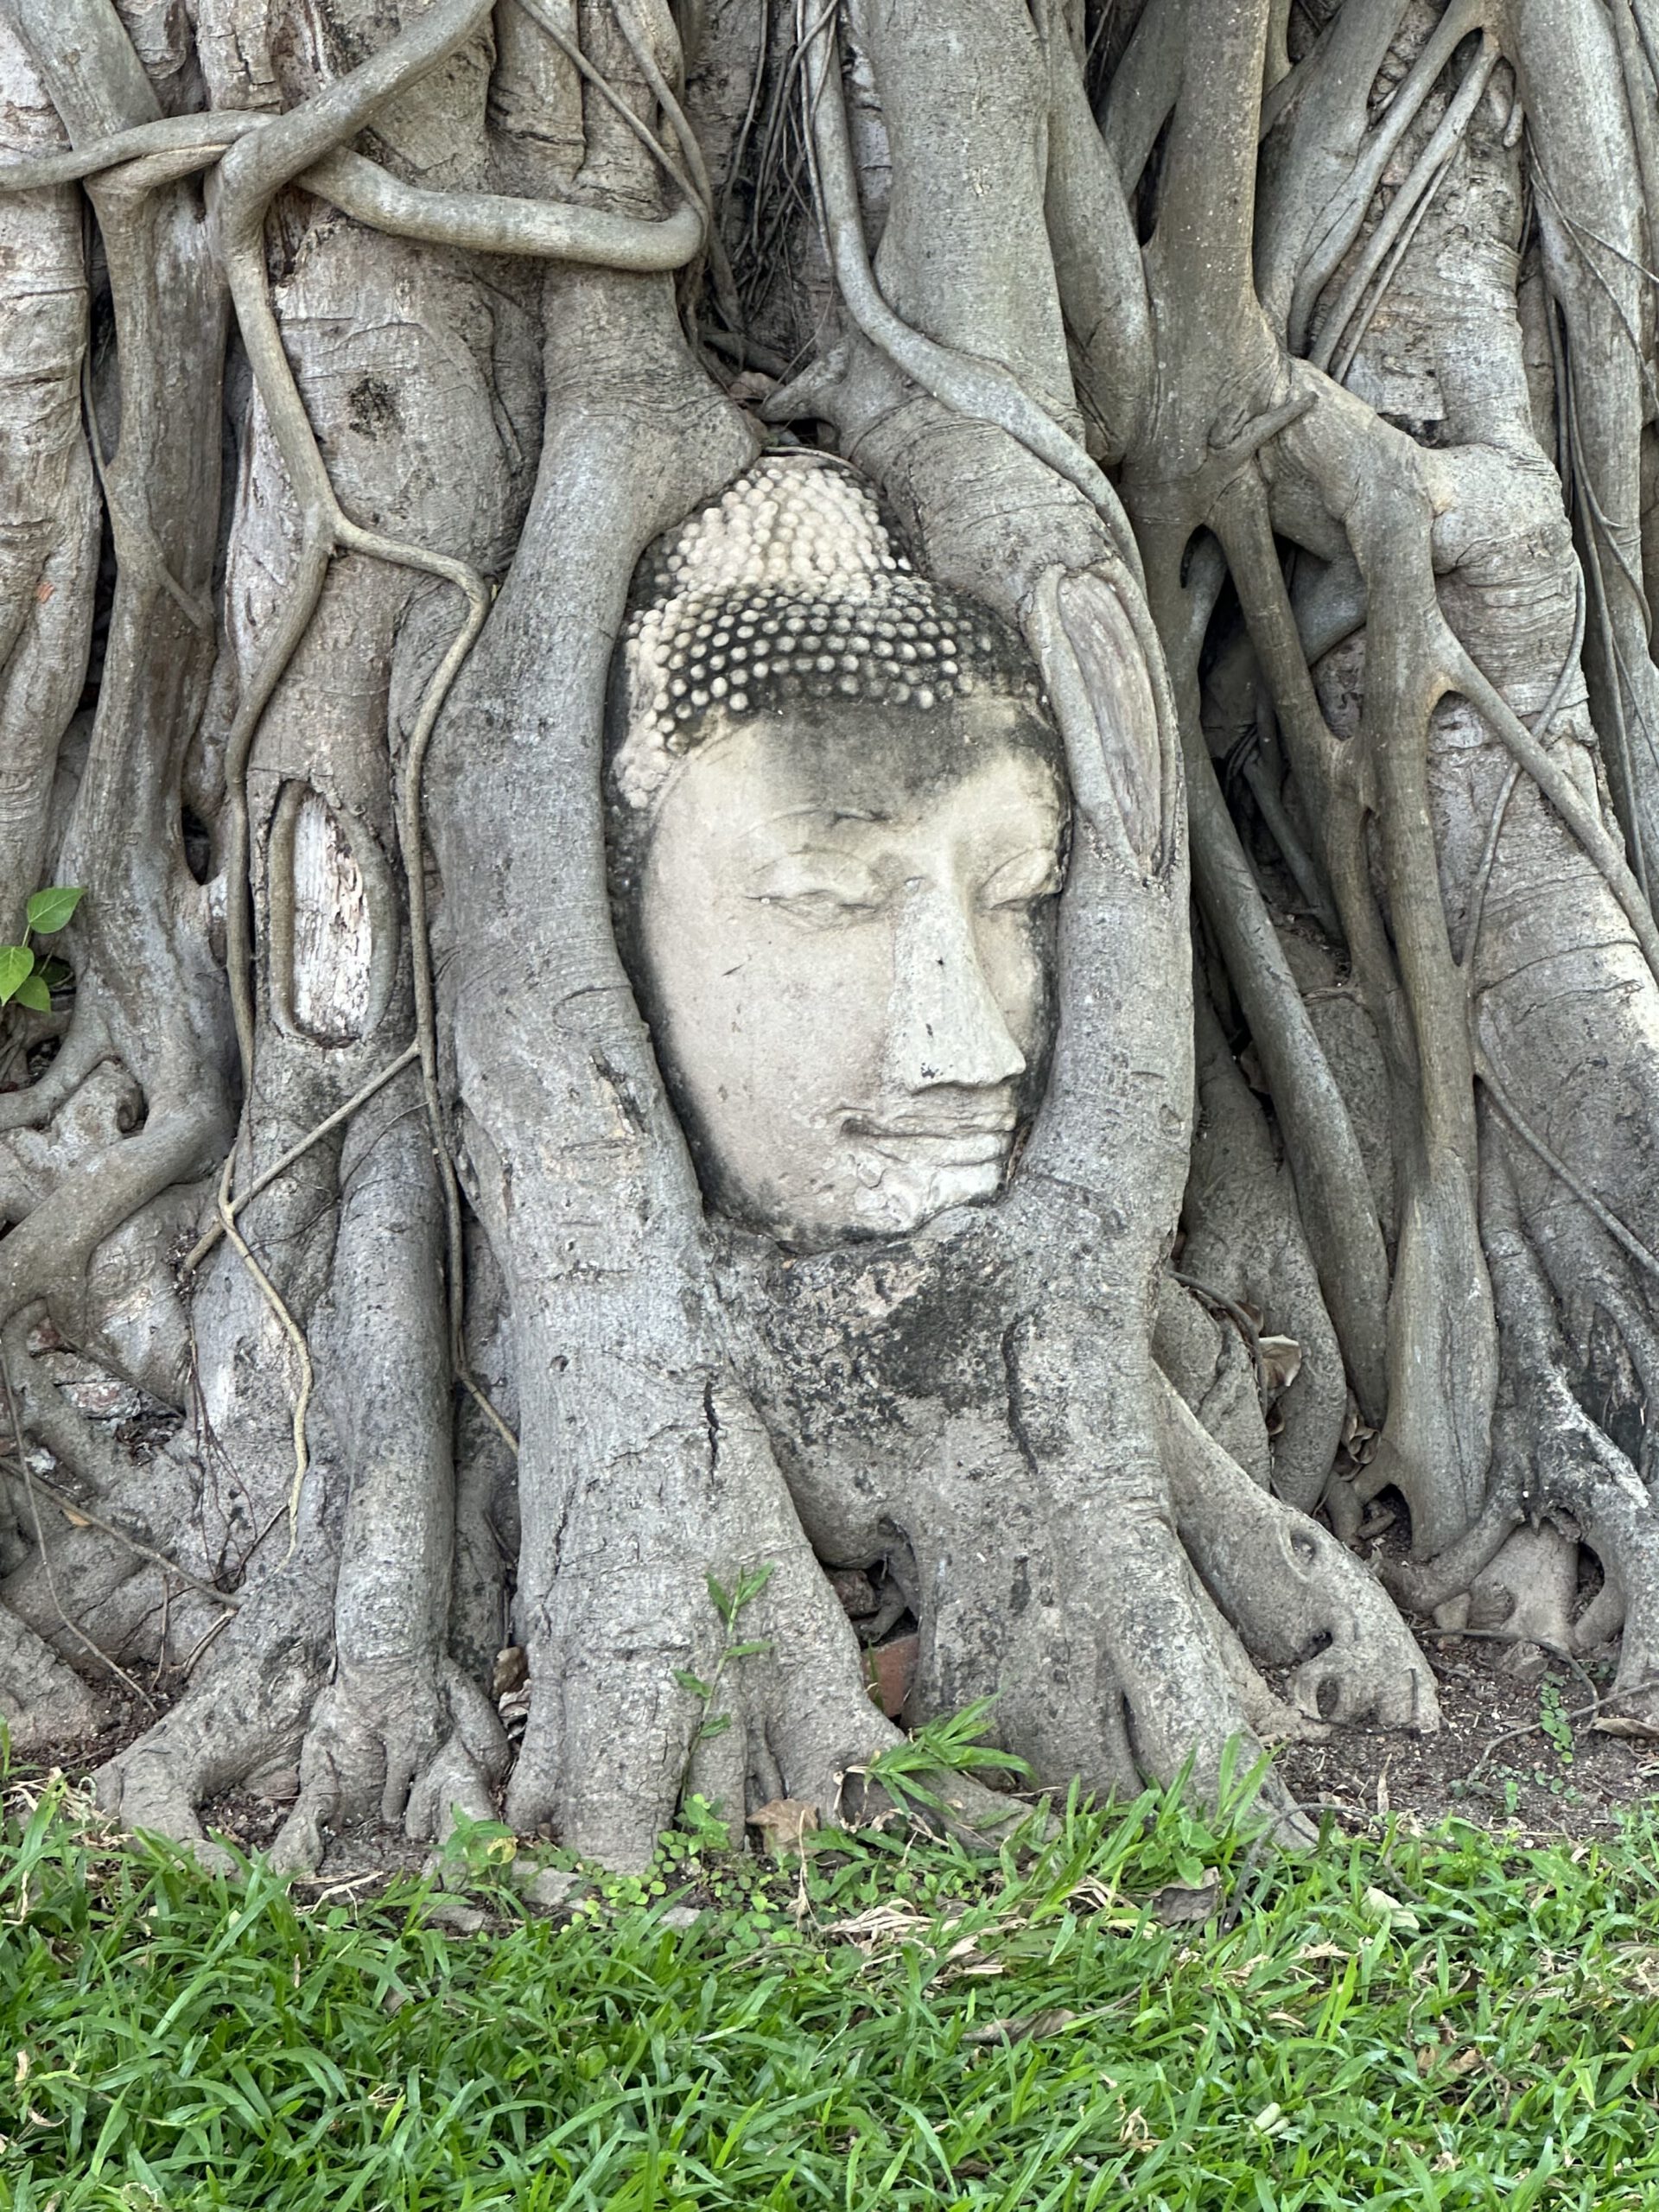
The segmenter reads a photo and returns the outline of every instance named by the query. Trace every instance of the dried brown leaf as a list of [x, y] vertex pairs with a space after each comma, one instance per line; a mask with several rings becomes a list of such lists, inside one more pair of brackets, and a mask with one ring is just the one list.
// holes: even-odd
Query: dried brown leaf
[[1073, 2022], [1079, 2016], [1067, 2009], [1057, 2007], [1048, 2008], [1033, 2014], [995, 2019], [967, 2031], [963, 2040], [969, 2044], [985, 2044], [1001, 2042], [1013, 2044], [1053, 2035]]
[[1269, 1392], [1278, 1392], [1286, 1389], [1294, 1382], [1301, 1366], [1303, 1355], [1300, 1341], [1281, 1335], [1261, 1335], [1257, 1340], [1257, 1349], [1263, 1366], [1263, 1378]]
[[748, 1824], [762, 1831], [769, 1854], [777, 1858], [804, 1853], [807, 1847], [804, 1838], [818, 1827], [817, 1809], [810, 1802], [783, 1798], [772, 1800], [747, 1815]]
[[1166, 1927], [1206, 1922], [1217, 1911], [1222, 1896], [1218, 1869], [1205, 1868], [1198, 1885], [1172, 1884], [1160, 1888], [1146, 1900], [1146, 1910]]

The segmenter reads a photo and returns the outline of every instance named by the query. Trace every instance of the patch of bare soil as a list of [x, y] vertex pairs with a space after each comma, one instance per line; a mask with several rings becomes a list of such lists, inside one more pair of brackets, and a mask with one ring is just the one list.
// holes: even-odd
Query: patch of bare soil
[[1326, 1741], [1284, 1745], [1277, 1764], [1299, 1799], [1311, 1807], [1329, 1807], [1342, 1821], [1390, 1811], [1410, 1814], [1427, 1825], [1452, 1813], [1491, 1828], [1517, 1824], [1531, 1833], [1591, 1836], [1613, 1828], [1624, 1810], [1659, 1795], [1659, 1741], [1635, 1739], [1598, 1730], [1592, 1697], [1611, 1687], [1613, 1660], [1592, 1660], [1580, 1672], [1532, 1646], [1478, 1640], [1414, 1623], [1439, 1685], [1443, 1725], [1438, 1735], [1418, 1737], [1363, 1727], [1334, 1728]]
[[112, 1717], [106, 1726], [95, 1733], [12, 1752], [7, 1767], [10, 1779], [27, 1783], [41, 1780], [57, 1769], [72, 1783], [83, 1783], [95, 1770], [137, 1738], [155, 1720], [166, 1705], [164, 1700], [148, 1708], [136, 1698], [111, 1698]]

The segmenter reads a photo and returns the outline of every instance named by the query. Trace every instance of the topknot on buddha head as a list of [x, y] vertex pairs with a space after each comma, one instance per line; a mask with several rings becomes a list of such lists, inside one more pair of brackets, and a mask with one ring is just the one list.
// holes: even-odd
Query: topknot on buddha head
[[643, 563], [621, 652], [626, 696], [613, 772], [617, 794], [629, 808], [649, 809], [715, 715], [741, 718], [816, 700], [858, 702], [920, 713], [977, 692], [1036, 702], [1041, 696], [1035, 669], [1020, 640], [985, 610], [917, 576], [887, 531], [872, 493], [851, 470], [829, 456], [801, 451], [770, 454], [661, 542]]

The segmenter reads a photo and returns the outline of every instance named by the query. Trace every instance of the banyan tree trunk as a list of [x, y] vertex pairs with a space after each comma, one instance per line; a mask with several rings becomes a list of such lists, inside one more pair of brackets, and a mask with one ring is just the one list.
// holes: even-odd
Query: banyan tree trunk
[[[1659, 24], [1647, 0], [0, 0], [0, 1710], [19, 1745], [92, 1732], [118, 1694], [155, 1710], [99, 1782], [123, 1821], [200, 1842], [203, 1805], [250, 1780], [292, 1802], [277, 1855], [315, 1866], [332, 1825], [376, 1817], [423, 1837], [493, 1809], [618, 1866], [640, 1863], [684, 1791], [844, 1817], [895, 1728], [870, 1698], [862, 1638], [914, 1633], [913, 1720], [992, 1696], [991, 1731], [1047, 1784], [1220, 1780], [1274, 1736], [1358, 1720], [1433, 1729], [1433, 1680], [1396, 1603], [1587, 1650], [1623, 1632], [1615, 1700], [1635, 1725], [1659, 1716], [1659, 1542], [1648, 1409], [1658, 1382], [1659, 680], [1649, 650]], [[614, 657], [643, 556], [772, 451], [837, 457], [877, 494], [915, 569], [1022, 639], [1064, 749], [1071, 811], [1046, 1080], [1003, 1189], [899, 1236], [795, 1249], [713, 1205], [619, 943], [603, 791]], [[1390, 1485], [1408, 1508], [1414, 1550], [1389, 1594], [1346, 1542]], [[510, 1745], [495, 1694], [523, 1669], [528, 1719]], [[32, 893], [79, 891], [67, 926], [29, 923]], [[955, 1818], [990, 1820], [996, 1802], [953, 1783]]]

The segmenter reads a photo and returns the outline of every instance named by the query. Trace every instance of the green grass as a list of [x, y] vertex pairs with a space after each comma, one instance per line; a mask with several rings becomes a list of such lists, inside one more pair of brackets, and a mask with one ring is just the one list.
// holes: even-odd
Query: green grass
[[[1207, 1827], [1166, 1800], [1104, 1815], [1073, 1812], [1034, 1865], [884, 1837], [834, 1841], [804, 1876], [673, 1853], [651, 1883], [615, 1885], [564, 1923], [531, 1916], [497, 1891], [495, 1932], [461, 1937], [430, 1923], [423, 1887], [309, 1908], [257, 1864], [240, 1887], [199, 1874], [162, 1846], [114, 1849], [58, 1789], [0, 1832], [0, 2203], [10, 2212], [284, 2208], [284, 2212], [713, 2211], [713, 2208], [1046, 2208], [1290, 2212], [1295, 2207], [1646, 2207], [1659, 2202], [1659, 1893], [1653, 1820], [1635, 1820], [1617, 1843], [1534, 1847], [1465, 1825], [1326, 1846], [1307, 1863], [1250, 1856], [1247, 1827]], [[1232, 1923], [1162, 1926], [1141, 1899], [1216, 1866]], [[688, 1932], [664, 1930], [659, 1916], [686, 1878], [721, 1897]]]

